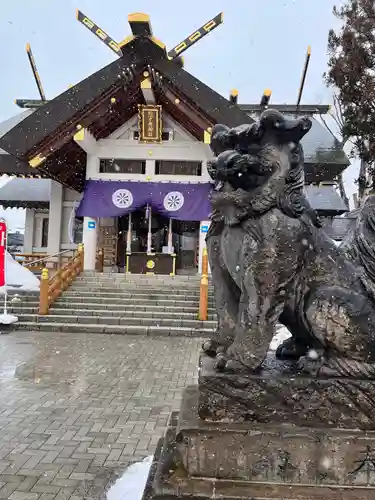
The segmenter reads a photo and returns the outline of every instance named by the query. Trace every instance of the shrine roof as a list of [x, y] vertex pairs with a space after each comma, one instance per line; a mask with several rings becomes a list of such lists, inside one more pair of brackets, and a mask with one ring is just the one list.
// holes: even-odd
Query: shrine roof
[[[109, 100], [117, 94], [121, 94], [121, 108], [134, 103], [135, 94], [140, 94], [139, 83], [143, 73], [150, 65], [157, 70], [162, 79], [160, 86], [173, 89], [176, 93], [206, 116], [208, 124], [223, 122], [233, 126], [252, 121], [250, 117], [233, 104], [179, 66], [176, 62], [167, 59], [164, 51], [148, 39], [135, 39], [127, 46], [122, 58], [108, 65], [67, 90], [31, 113], [0, 138], [0, 146], [8, 152], [20, 158], [27, 158], [30, 153], [35, 153], [39, 146], [56, 134], [63, 136], [76, 131], [76, 125], [90, 126], [99, 119], [98, 107], [104, 106], [109, 109]], [[131, 70], [132, 82], [127, 85], [121, 75], [126, 70]], [[123, 91], [126, 86], [125, 96]]]
[[[287, 116], [293, 117], [297, 114], [300, 116], [305, 115], [309, 116], [312, 122], [312, 126], [308, 134], [305, 135], [301, 142], [304, 150], [305, 170], [306, 181], [309, 183], [317, 183], [322, 181], [333, 180], [349, 166], [350, 162], [345, 152], [340, 146], [339, 142], [325, 126], [319, 120], [315, 115], [322, 115], [328, 112], [330, 106], [322, 105], [301, 105], [297, 111], [296, 105], [275, 105], [269, 106], [282, 112]], [[241, 108], [248, 111], [251, 117], [255, 120], [261, 111], [258, 105], [240, 105]]]
[[[14, 156], [9, 154], [5, 150], [0, 148], [0, 175], [10, 175], [18, 177], [38, 178], [43, 177], [48, 177], [46, 174], [30, 167], [26, 161], [20, 160]], [[29, 109], [10, 118], [0, 123], [0, 138], [22, 121], [34, 111]]]
[[[0, 138], [3, 136], [17, 125], [33, 112], [33, 110], [29, 109], [23, 112], [13, 116], [2, 122], [0, 122]], [[5, 150], [0, 148], [0, 154], [8, 154]]]
[[[113, 41], [101, 39], [116, 52], [119, 58], [75, 85], [50, 101], [34, 101], [35, 110], [29, 110], [7, 121], [7, 128], [0, 128], [0, 174], [5, 173], [22, 176], [36, 175], [53, 179], [70, 188], [82, 192], [85, 183], [87, 154], [74, 138], [78, 130], [87, 129], [96, 141], [108, 137], [117, 129], [138, 113], [138, 105], [148, 102], [141, 85], [147, 73], [154, 104], [160, 105], [167, 114], [199, 141], [203, 141], [205, 132], [216, 123], [223, 123], [231, 127], [251, 122], [261, 110], [261, 105], [238, 104], [236, 99], [227, 99], [185, 70], [181, 56], [176, 57], [178, 46], [194, 44], [189, 37], [167, 53], [165, 46], [153, 36], [148, 16], [143, 14], [133, 14], [128, 19], [133, 35], [118, 44]], [[334, 179], [350, 162], [326, 129], [313, 117], [313, 128], [304, 139], [306, 181], [311, 182]], [[325, 114], [329, 106], [316, 105], [301, 105], [297, 111], [301, 114]], [[91, 31], [99, 27], [78, 11], [78, 18]], [[201, 28], [208, 33], [213, 26], [222, 23], [222, 13]], [[273, 106], [285, 113], [296, 113], [296, 106], [282, 104]]]
[[26, 179], [16, 178], [8, 181], [4, 186], [0, 188], [0, 204], [5, 208], [48, 208], [49, 206], [51, 190], [51, 181], [48, 179]]
[[[107, 137], [114, 131], [138, 112], [138, 104], [145, 104], [140, 85], [145, 70], [151, 72], [153, 90], [157, 101], [168, 114], [199, 140], [203, 140], [205, 130], [214, 124], [220, 122], [233, 126], [254, 121], [247, 114], [182, 68], [176, 61], [171, 61], [167, 58], [165, 49], [161, 48], [148, 38], [136, 38], [123, 48], [123, 56], [32, 112], [24, 115], [22, 120], [0, 137], [0, 147], [21, 161], [30, 162], [52, 178], [76, 190], [82, 190], [85, 178], [86, 154], [73, 140], [78, 127], [87, 128], [97, 140]], [[47, 158], [46, 162], [35, 165], [34, 158]]]
[[324, 213], [325, 216], [334, 216], [348, 212], [348, 209], [340, 195], [337, 192], [334, 185], [323, 185], [319, 186], [311, 185], [307, 185], [305, 188], [306, 196], [312, 208], [316, 210], [320, 213]]
[[340, 216], [341, 217], [335, 217], [332, 219], [329, 218], [323, 221], [323, 228], [326, 233], [333, 239], [337, 241], [342, 241], [355, 223], [355, 219], [352, 219], [345, 216], [344, 217]]

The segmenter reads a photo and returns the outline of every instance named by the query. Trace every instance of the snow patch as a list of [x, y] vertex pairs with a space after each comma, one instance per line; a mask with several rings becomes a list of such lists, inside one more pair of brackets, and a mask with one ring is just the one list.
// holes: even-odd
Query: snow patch
[[142, 500], [142, 498], [144, 491], [150, 468], [153, 460], [153, 456], [149, 456], [141, 462], [134, 463], [126, 469], [124, 473], [107, 492], [107, 500]]
[[18, 321], [18, 317], [13, 315], [6, 312], [2, 313], [4, 314], [0, 314], [0, 324], [9, 325], [17, 322]]
[[280, 344], [286, 340], [291, 337], [291, 335], [289, 331], [286, 327], [279, 325], [281, 326], [278, 326], [276, 335], [273, 338], [269, 347], [270, 351], [275, 351]]
[[7, 251], [6, 258], [6, 286], [0, 287], [0, 295], [5, 293], [5, 291], [12, 291], [19, 290], [33, 292], [38, 292], [40, 287], [40, 283], [38, 278], [30, 271], [14, 260], [11, 255]]

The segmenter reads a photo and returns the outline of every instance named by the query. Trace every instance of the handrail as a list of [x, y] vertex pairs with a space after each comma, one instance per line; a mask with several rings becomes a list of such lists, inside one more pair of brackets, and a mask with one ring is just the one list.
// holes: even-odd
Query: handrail
[[199, 310], [199, 320], [206, 321], [208, 318], [208, 256], [207, 249], [204, 247], [202, 257], [202, 272], [200, 284], [200, 289]]
[[49, 276], [49, 272], [47, 268], [43, 269], [41, 274], [40, 287], [39, 315], [47, 315], [50, 307], [61, 294], [75, 279], [83, 270], [84, 264], [84, 249], [82, 244], [79, 244], [77, 253], [61, 268], [57, 272], [50, 280]]
[[66, 253], [73, 252], [76, 250], [72, 249], [67, 249], [69, 250], [64, 250], [58, 253], [51, 255], [49, 255], [43, 258], [30, 262], [27, 263], [27, 266], [32, 266], [45, 261], [52, 258], [60, 256]]

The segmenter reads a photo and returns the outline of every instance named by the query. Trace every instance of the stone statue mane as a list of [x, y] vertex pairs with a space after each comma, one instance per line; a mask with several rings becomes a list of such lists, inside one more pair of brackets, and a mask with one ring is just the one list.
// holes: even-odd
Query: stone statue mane
[[[142, 500], [180, 499], [243, 499], [256, 498], [301, 500], [358, 498], [369, 500], [374, 499], [375, 360], [375, 197], [371, 197], [362, 209], [356, 225], [340, 250], [320, 227], [318, 218], [307, 202], [303, 190], [303, 152], [300, 140], [312, 126], [309, 119], [291, 120], [270, 109], [262, 114], [258, 123], [230, 129], [222, 124], [214, 127], [211, 145], [216, 157], [208, 169], [217, 187], [212, 195], [213, 215], [207, 242], [218, 320], [217, 333], [204, 344], [199, 363], [198, 385], [185, 388], [179, 415], [173, 412], [166, 435], [160, 441]], [[294, 360], [278, 362], [267, 352], [278, 321], [284, 324], [293, 336], [279, 348], [278, 356]]]
[[[285, 342], [278, 350], [278, 356], [301, 358], [300, 366], [311, 375], [339, 377], [358, 376], [375, 378], [375, 267], [374, 259], [375, 227], [375, 201], [370, 199], [362, 211], [355, 230], [349, 235], [343, 249], [337, 248], [321, 228], [320, 221], [304, 195], [303, 150], [300, 141], [311, 128], [311, 120], [307, 118], [291, 119], [274, 110], [266, 110], [257, 123], [230, 129], [222, 124], [213, 127], [211, 147], [216, 157], [208, 168], [216, 186], [211, 198], [213, 210], [211, 227], [206, 238], [218, 317], [218, 328], [215, 336], [204, 344], [204, 352], [217, 357], [216, 368], [234, 371], [259, 370], [265, 358], [278, 321], [284, 324], [292, 334], [292, 339]], [[313, 362], [306, 355], [311, 348], [318, 353]]]
[[209, 164], [209, 172], [213, 180], [222, 184], [222, 189], [213, 191], [211, 198], [214, 215], [212, 219], [216, 222], [224, 221], [230, 225], [234, 225], [245, 219], [263, 214], [273, 208], [277, 207], [290, 217], [300, 217], [304, 215], [310, 218], [314, 225], [321, 226], [317, 214], [311, 208], [303, 193], [304, 183], [304, 157], [300, 139], [311, 129], [311, 121], [307, 118], [295, 120], [287, 119], [276, 110], [267, 110], [263, 114], [259, 123], [238, 127], [232, 130], [219, 124], [213, 128], [211, 146], [217, 157]]

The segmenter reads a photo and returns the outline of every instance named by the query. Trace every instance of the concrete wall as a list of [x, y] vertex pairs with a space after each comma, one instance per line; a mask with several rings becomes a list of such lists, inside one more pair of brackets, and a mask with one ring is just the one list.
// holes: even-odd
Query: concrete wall
[[[45, 253], [52, 255], [63, 250], [75, 249], [77, 245], [70, 243], [69, 226], [69, 222], [72, 216], [72, 211], [77, 207], [82, 196], [80, 193], [64, 187], [56, 182], [52, 181], [51, 186], [50, 210], [38, 210], [26, 209], [25, 225], [24, 253]], [[42, 247], [42, 225], [45, 218], [49, 219], [48, 238], [48, 247]]]

